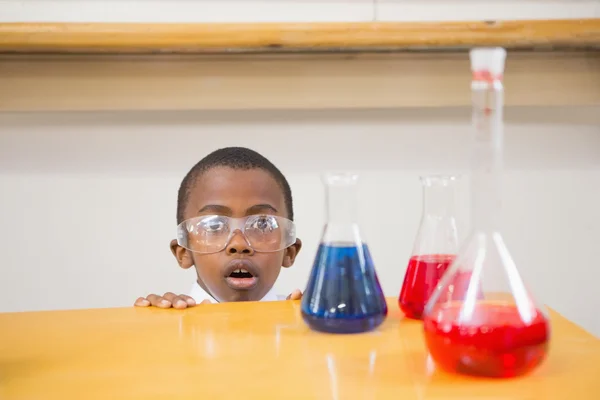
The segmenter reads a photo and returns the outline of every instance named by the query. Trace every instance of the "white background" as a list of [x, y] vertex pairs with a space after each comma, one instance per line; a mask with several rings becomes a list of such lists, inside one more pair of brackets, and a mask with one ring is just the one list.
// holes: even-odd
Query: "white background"
[[[179, 269], [167, 246], [174, 235], [177, 187], [188, 169], [210, 151], [225, 145], [251, 146], [273, 161], [287, 175], [293, 190], [299, 234], [306, 244], [294, 267], [283, 273], [277, 285], [282, 292], [304, 287], [321, 232], [324, 206], [319, 172], [333, 168], [350, 168], [362, 173], [360, 205], [366, 233], [386, 295], [398, 295], [421, 212], [421, 189], [417, 176], [427, 172], [464, 172], [468, 164], [466, 144], [470, 132], [469, 109], [458, 109], [301, 112], [201, 112], [58, 114], [0, 114], [0, 222], [0, 262], [3, 270], [0, 285], [0, 311], [69, 308], [127, 306], [138, 296], [152, 292], [187, 291], [194, 280], [193, 274]], [[600, 235], [600, 110], [554, 109], [507, 109], [504, 236], [519, 268], [541, 300], [600, 335], [597, 288], [600, 277], [596, 254]], [[465, 233], [467, 203], [462, 201], [459, 216]]]
[[355, 21], [441, 21], [466, 20], [591, 18], [600, 16], [600, 0], [594, 0], [167, 0], [0, 0], [0, 21], [45, 22], [272, 22], [277, 21], [294, 22]]

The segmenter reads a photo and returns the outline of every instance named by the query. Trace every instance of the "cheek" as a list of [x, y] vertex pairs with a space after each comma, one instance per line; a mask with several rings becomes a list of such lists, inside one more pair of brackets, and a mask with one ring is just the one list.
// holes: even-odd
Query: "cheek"
[[285, 251], [281, 251], [274, 253], [260, 253], [260, 262], [262, 265], [264, 267], [274, 271], [279, 271], [279, 268], [282, 266], [285, 253]]
[[195, 267], [199, 275], [207, 276], [208, 275], [214, 275], [219, 273], [219, 270], [223, 263], [220, 259], [220, 252], [215, 254], [203, 255], [194, 255], [193, 258]]

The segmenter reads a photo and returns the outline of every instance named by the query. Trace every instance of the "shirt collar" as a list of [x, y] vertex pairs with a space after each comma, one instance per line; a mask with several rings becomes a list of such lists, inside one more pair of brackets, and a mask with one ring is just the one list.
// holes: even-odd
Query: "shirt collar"
[[[200, 304], [203, 300], [208, 300], [212, 303], [217, 303], [219, 302], [215, 299], [208, 293], [203, 289], [200, 286], [196, 281], [193, 285], [188, 295], [195, 300], [196, 304]], [[275, 292], [274, 288], [271, 288], [264, 297], [260, 300], [261, 302], [268, 301], [275, 301], [280, 300], [282, 296], [278, 296]]]

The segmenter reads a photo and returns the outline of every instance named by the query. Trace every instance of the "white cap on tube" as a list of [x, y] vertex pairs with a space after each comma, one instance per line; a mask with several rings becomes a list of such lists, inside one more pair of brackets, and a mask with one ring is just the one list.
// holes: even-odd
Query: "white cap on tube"
[[494, 48], [474, 48], [470, 51], [471, 71], [474, 72], [487, 72], [495, 77], [501, 77], [504, 73], [506, 54], [506, 49], [499, 47]]

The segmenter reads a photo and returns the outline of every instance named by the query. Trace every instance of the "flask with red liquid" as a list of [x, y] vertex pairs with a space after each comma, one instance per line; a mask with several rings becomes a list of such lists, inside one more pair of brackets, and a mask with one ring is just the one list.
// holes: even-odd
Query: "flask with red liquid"
[[[504, 242], [499, 229], [500, 212], [503, 136], [503, 85], [502, 81], [506, 52], [500, 48], [472, 49], [470, 56], [473, 75], [472, 88], [473, 118], [474, 132], [471, 179], [472, 209], [472, 231], [461, 247], [456, 258], [442, 279], [426, 305], [424, 316], [424, 331], [426, 343], [430, 354], [438, 366], [447, 371], [471, 375], [505, 378], [526, 374], [541, 364], [546, 357], [550, 338], [550, 325], [546, 310], [534, 300], [530, 290], [524, 282]], [[461, 276], [467, 280], [462, 279], [464, 294], [461, 299], [454, 298], [456, 278]]]
[[406, 317], [421, 320], [425, 305], [441, 278], [455, 258], [458, 248], [457, 226], [455, 216], [456, 176], [423, 176], [421, 180], [423, 191], [423, 210], [420, 224], [415, 241], [412, 254], [409, 260], [399, 298], [399, 305]]

